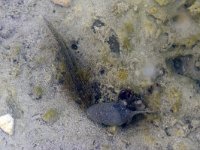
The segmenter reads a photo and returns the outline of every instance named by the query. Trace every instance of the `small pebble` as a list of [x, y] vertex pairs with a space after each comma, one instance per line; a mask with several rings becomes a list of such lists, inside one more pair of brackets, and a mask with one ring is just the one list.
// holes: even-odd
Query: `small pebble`
[[112, 135], [116, 134], [118, 128], [116, 127], [118, 126], [112, 126], [107, 128], [108, 133]]
[[12, 116], [9, 114], [5, 114], [7, 115], [0, 116], [0, 129], [2, 129], [5, 133], [9, 135], [13, 135], [14, 124], [14, 120]]

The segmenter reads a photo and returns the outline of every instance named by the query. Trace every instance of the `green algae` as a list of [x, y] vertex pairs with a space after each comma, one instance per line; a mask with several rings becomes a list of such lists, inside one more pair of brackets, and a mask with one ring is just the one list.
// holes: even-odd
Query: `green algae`
[[125, 22], [124, 25], [124, 31], [128, 34], [132, 34], [134, 31], [134, 29], [133, 25], [132, 20]]
[[167, 16], [166, 10], [164, 10], [160, 8], [155, 6], [150, 6], [152, 7], [148, 8], [147, 12], [149, 15], [154, 17], [154, 18], [159, 20], [163, 22], [166, 22], [167, 18], [168, 20], [168, 14]]
[[58, 119], [59, 114], [57, 110], [58, 109], [51, 108], [45, 112], [42, 116], [42, 118], [45, 122], [49, 123], [53, 123], [57, 121]]
[[172, 88], [171, 87], [167, 93], [168, 99], [171, 105], [171, 110], [173, 113], [177, 113], [179, 112], [182, 105], [181, 98], [182, 98], [182, 94], [177, 88], [173, 87]]
[[123, 42], [122, 46], [124, 49], [129, 50], [131, 49], [131, 39], [129, 37], [124, 37], [123, 40], [122, 44]]
[[44, 92], [42, 87], [40, 86], [35, 86], [33, 90], [34, 94], [36, 97], [36, 99], [40, 99], [42, 96]]
[[148, 106], [154, 110], [160, 110], [161, 104], [161, 99], [162, 93], [159, 91], [154, 92], [152, 95], [150, 95], [148, 99], [149, 99], [148, 102]]
[[119, 69], [117, 73], [117, 76], [119, 80], [123, 80], [122, 81], [127, 79], [128, 77], [128, 70], [126, 69]]
[[119, 39], [120, 39], [122, 44], [122, 48], [129, 51], [132, 49], [132, 45], [131, 40], [134, 32], [134, 28], [132, 20], [131, 19], [127, 21], [123, 24], [123, 25], [120, 32], [119, 33]]

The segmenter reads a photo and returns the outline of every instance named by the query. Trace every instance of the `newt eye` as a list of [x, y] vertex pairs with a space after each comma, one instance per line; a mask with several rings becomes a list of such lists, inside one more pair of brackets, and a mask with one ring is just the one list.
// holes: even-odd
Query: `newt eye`
[[127, 89], [122, 89], [124, 90], [121, 90], [119, 94], [118, 99], [123, 100], [127, 100], [131, 98], [133, 94], [131, 90]]
[[125, 108], [127, 108], [133, 111], [139, 110], [143, 110], [145, 108], [145, 104], [144, 106], [142, 99], [143, 100], [142, 96], [140, 94], [134, 93], [135, 92], [130, 89], [122, 89], [119, 94], [118, 96], [118, 100], [120, 103], [124, 102], [123, 105], [127, 107]]
[[71, 47], [73, 50], [77, 50], [78, 48], [78, 41], [72, 41], [71, 46]]

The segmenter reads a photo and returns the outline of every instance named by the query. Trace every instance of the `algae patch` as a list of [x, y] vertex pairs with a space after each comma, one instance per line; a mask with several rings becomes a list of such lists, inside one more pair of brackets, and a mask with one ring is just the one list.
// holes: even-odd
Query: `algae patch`
[[148, 8], [147, 12], [151, 17], [152, 15], [155, 19], [162, 20], [160, 21], [164, 22], [168, 19], [167, 12], [166, 14], [165, 10], [162, 9], [155, 6], [151, 6], [153, 7]]
[[125, 69], [119, 69], [118, 73], [117, 74], [118, 79], [124, 81], [122, 80], [126, 80], [128, 77], [128, 71]]
[[119, 31], [119, 38], [122, 44], [122, 48], [126, 50], [129, 50], [130, 51], [132, 47], [132, 42], [131, 44], [132, 36], [132, 35], [134, 31], [134, 27], [132, 21], [130, 20], [131, 21], [127, 21], [123, 24], [123, 28], [122, 26], [120, 33]]
[[48, 123], [53, 123], [58, 120], [59, 113], [58, 113], [57, 109], [51, 108], [45, 112], [42, 117], [43, 120]]
[[151, 135], [150, 131], [147, 129], [143, 131], [145, 132], [144, 133], [143, 138], [146, 144], [150, 145], [154, 145], [156, 142], [156, 138], [155, 137]]
[[153, 109], [154, 110], [160, 110], [161, 104], [161, 99], [162, 93], [159, 91], [154, 92], [152, 95], [150, 95], [148, 99], [149, 99], [148, 102], [149, 107]]
[[44, 92], [41, 86], [35, 86], [33, 90], [33, 92], [36, 97], [36, 99], [38, 99], [42, 98], [42, 96]]
[[130, 21], [128, 21], [124, 23], [124, 31], [128, 34], [132, 34], [134, 32], [134, 28], [132, 22]]
[[125, 49], [129, 50], [131, 47], [131, 39], [128, 37], [124, 37], [123, 41], [123, 45], [122, 45], [124, 49]]
[[174, 87], [170, 89], [169, 90], [167, 93], [169, 101], [171, 105], [171, 110], [174, 114], [175, 113], [179, 112], [182, 104], [181, 101], [182, 93], [176, 88]]

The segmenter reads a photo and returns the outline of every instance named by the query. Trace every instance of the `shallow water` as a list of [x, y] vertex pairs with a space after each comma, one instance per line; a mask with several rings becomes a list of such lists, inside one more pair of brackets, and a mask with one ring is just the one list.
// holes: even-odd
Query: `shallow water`
[[[0, 108], [0, 116], [8, 113], [12, 115], [15, 121], [14, 134], [10, 136], [0, 130], [0, 149], [35, 149], [39, 150], [54, 149], [150, 149], [198, 149], [200, 141], [200, 103], [199, 99], [200, 65], [200, 25], [199, 0], [182, 0], [178, 1], [158, 0], [140, 0], [106, 1], [72, 0], [67, 8], [57, 5], [48, 0], [41, 1], [35, 0], [24, 1], [20, 0], [0, 0]], [[84, 102], [90, 101], [89, 105], [101, 102], [117, 101], [121, 89], [130, 89], [140, 95], [148, 109], [161, 112], [158, 114], [135, 117], [129, 126], [116, 128], [102, 126], [91, 121], [86, 117]], [[63, 38], [81, 68], [76, 72], [85, 83], [89, 83], [92, 93], [91, 100], [80, 98], [74, 90], [66, 64], [62, 55], [59, 55], [60, 46], [44, 21], [43, 17], [47, 18]]]

